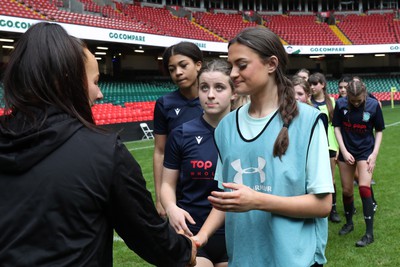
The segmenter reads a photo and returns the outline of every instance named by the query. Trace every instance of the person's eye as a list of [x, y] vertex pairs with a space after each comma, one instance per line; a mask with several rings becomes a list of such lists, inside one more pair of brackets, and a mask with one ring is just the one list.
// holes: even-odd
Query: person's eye
[[247, 64], [245, 63], [242, 63], [238, 64], [238, 66], [239, 70], [243, 70], [247, 68]]
[[209, 87], [206, 85], [201, 85], [200, 88], [201, 91], [205, 92], [209, 90]]
[[217, 92], [220, 92], [226, 89], [227, 88], [223, 85], [217, 85], [215, 88]]

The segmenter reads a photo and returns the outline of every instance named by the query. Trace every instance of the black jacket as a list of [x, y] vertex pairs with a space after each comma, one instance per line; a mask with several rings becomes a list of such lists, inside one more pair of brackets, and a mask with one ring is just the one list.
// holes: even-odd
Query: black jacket
[[130, 248], [147, 261], [158, 266], [183, 266], [190, 260], [191, 250], [191, 241], [182, 235], [177, 235], [167, 222], [160, 218], [154, 206], [151, 195], [147, 189], [140, 167], [116, 134], [97, 132], [84, 127], [79, 121], [63, 113], [53, 110], [43, 126], [38, 129], [32, 129], [23, 124], [22, 119], [17, 116], [11, 124], [12, 131], [6, 130], [0, 124], [0, 266], [112, 266], [113, 235], [115, 230]]

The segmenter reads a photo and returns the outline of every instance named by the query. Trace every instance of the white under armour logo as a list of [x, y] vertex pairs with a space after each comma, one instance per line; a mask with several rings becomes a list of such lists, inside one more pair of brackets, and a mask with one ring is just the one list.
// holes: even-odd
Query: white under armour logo
[[203, 138], [202, 136], [197, 136], [195, 137], [198, 144], [200, 144]]
[[176, 108], [174, 109], [176, 114], [177, 115], [178, 115], [181, 109], [180, 108]]
[[264, 158], [258, 157], [258, 167], [251, 167], [243, 169], [242, 168], [241, 164], [241, 160], [239, 159], [232, 162], [231, 165], [236, 172], [237, 170], [237, 174], [234, 177], [234, 182], [238, 184], [243, 184], [243, 174], [259, 173], [260, 175], [260, 179], [261, 183], [265, 181], [265, 173], [263, 170], [264, 166], [265, 168], [266, 162]]

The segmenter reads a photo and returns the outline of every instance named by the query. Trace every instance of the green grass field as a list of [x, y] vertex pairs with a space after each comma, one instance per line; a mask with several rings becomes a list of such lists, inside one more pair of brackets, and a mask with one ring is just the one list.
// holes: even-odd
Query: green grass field
[[[388, 106], [383, 108], [386, 127], [383, 133], [383, 140], [377, 162], [377, 166], [374, 173], [375, 184], [374, 189], [375, 197], [378, 203], [378, 209], [375, 215], [374, 226], [375, 242], [364, 249], [355, 247], [355, 242], [364, 234], [365, 228], [362, 211], [362, 204], [356, 187], [355, 190], [355, 205], [358, 211], [354, 217], [355, 231], [345, 236], [339, 236], [338, 232], [344, 222], [343, 207], [341, 197], [340, 180], [338, 168], [336, 172], [336, 179], [338, 194], [338, 209], [343, 222], [338, 224], [329, 223], [329, 238], [326, 253], [329, 262], [324, 266], [332, 267], [363, 266], [369, 267], [382, 266], [400, 266], [400, 211], [399, 207], [400, 197], [399, 191], [400, 187], [400, 177], [397, 172], [400, 165], [400, 106], [396, 105], [393, 109]], [[154, 189], [152, 169], [153, 140], [125, 143], [142, 168], [143, 174], [147, 181], [147, 187], [154, 197]], [[143, 267], [150, 266], [127, 248], [125, 244], [117, 237], [114, 246], [114, 266], [121, 267]]]

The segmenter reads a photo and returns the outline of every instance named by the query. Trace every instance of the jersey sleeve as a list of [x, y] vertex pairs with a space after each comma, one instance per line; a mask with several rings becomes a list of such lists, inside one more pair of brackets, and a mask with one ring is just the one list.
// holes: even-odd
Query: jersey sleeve
[[181, 145], [183, 138], [183, 129], [182, 125], [174, 129], [168, 136], [168, 138], [165, 147], [164, 164], [163, 162], [164, 167], [171, 169], [176, 169], [174, 170], [180, 169], [182, 160], [182, 145]]
[[168, 129], [167, 121], [164, 109], [162, 98], [159, 98], [156, 102], [154, 109], [154, 120], [153, 118], [154, 126], [154, 134], [165, 135], [167, 135]]
[[328, 144], [326, 135], [323, 123], [319, 118], [313, 131], [309, 146], [309, 150], [307, 156], [306, 174], [307, 186], [307, 192], [311, 194], [332, 193], [334, 192], [332, 178], [329, 156]]
[[375, 130], [377, 131], [381, 131], [385, 129], [385, 125], [383, 115], [382, 110], [379, 104], [377, 104], [376, 111], [375, 126]]
[[335, 127], [340, 127], [341, 125], [341, 119], [340, 108], [340, 104], [338, 103], [336, 103], [334, 110], [333, 118], [332, 121], [332, 125]]

